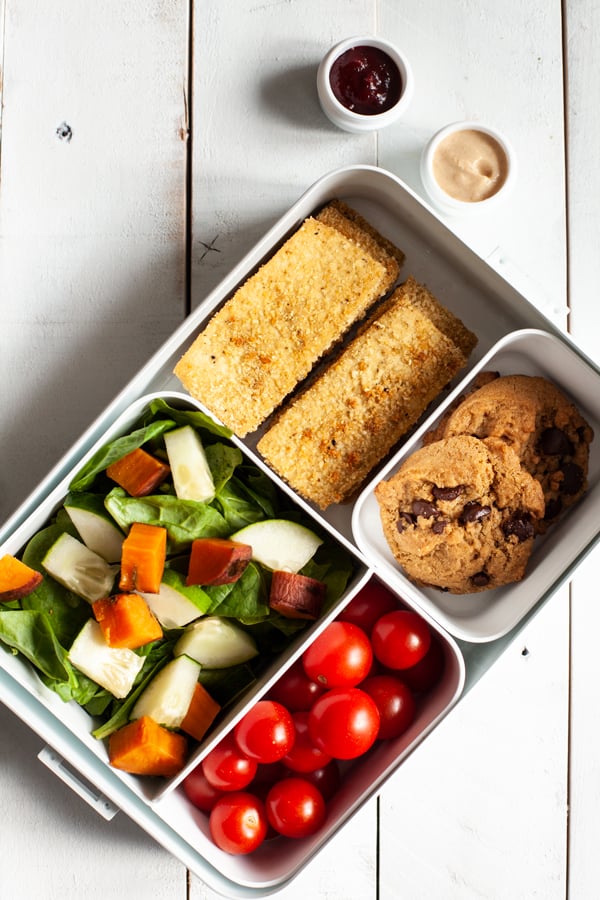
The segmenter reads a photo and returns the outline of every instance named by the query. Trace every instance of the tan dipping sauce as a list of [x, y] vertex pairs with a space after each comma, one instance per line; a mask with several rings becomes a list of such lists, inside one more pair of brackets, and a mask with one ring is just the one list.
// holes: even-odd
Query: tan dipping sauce
[[452, 133], [442, 140], [433, 155], [433, 174], [440, 187], [451, 197], [464, 202], [477, 202], [493, 196], [502, 186], [506, 180], [508, 167], [506, 155], [500, 144], [489, 134], [472, 129]]

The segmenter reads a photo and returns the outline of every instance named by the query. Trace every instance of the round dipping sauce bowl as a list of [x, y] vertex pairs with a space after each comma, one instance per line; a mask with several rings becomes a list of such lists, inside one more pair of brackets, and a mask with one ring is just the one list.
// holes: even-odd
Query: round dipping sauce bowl
[[423, 184], [434, 206], [448, 215], [472, 215], [494, 208], [506, 199], [514, 184], [516, 177], [516, 161], [513, 149], [507, 139], [495, 129], [476, 122], [466, 121], [451, 124], [438, 131], [426, 145], [421, 156], [420, 171]]
[[331, 122], [343, 130], [356, 133], [379, 130], [395, 122], [406, 110], [411, 100], [414, 88], [412, 71], [408, 61], [395, 46], [384, 40], [374, 37], [360, 35], [343, 40], [332, 48], [322, 60], [317, 73], [317, 90], [322, 109]]

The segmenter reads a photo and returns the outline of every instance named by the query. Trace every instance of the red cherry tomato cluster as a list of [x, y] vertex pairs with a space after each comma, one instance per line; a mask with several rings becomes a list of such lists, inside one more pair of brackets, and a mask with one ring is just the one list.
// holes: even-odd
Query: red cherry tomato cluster
[[367, 752], [376, 741], [397, 738], [413, 723], [417, 709], [417, 695], [432, 688], [440, 680], [444, 666], [443, 649], [423, 619], [415, 612], [400, 607], [394, 595], [374, 580], [358, 593], [335, 621], [331, 622], [282, 676], [265, 699], [259, 700], [183, 781], [183, 789], [190, 801], [208, 814], [211, 838], [223, 850], [232, 854], [246, 854], [255, 850], [270, 834], [298, 838], [313, 834], [324, 823], [327, 802], [340, 786], [342, 760], [353, 760]]

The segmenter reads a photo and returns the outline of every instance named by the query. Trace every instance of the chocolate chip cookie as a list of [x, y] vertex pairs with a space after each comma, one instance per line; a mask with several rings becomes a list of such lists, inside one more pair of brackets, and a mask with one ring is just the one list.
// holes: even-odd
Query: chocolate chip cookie
[[498, 437], [515, 451], [525, 469], [539, 481], [543, 489], [546, 509], [544, 516], [538, 523], [538, 532], [544, 532], [566, 510], [580, 499], [587, 487], [589, 447], [593, 437], [592, 429], [575, 406], [556, 385], [542, 377], [517, 374], [499, 377], [480, 387], [464, 399], [437, 427], [430, 439], [465, 434], [481, 438]]
[[421, 585], [437, 587], [458, 594], [473, 593], [518, 581], [524, 576], [536, 533], [536, 523], [544, 514], [544, 499], [540, 483], [522, 467], [518, 456], [505, 442], [492, 438], [482, 440], [468, 435], [458, 435], [437, 441], [414, 452], [389, 480], [380, 482], [375, 488], [384, 534], [394, 557], [411, 579]]

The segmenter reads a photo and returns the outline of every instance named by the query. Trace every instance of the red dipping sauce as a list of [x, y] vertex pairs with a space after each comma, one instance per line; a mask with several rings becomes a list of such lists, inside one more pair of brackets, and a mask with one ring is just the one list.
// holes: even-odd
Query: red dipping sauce
[[399, 101], [403, 88], [402, 79], [397, 65], [387, 53], [373, 46], [358, 46], [349, 49], [335, 60], [330, 71], [330, 82], [332, 90], [337, 100], [350, 111], [363, 115], [377, 115], [390, 109]]

